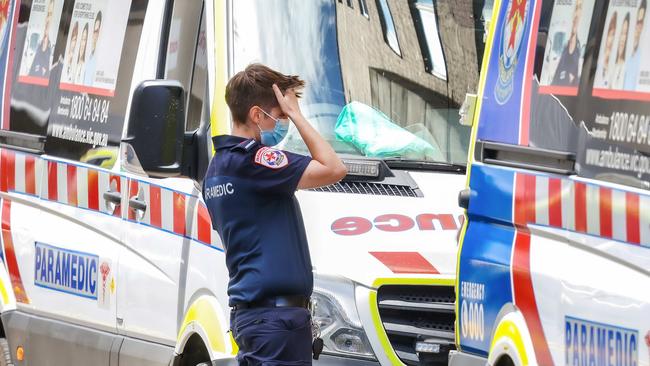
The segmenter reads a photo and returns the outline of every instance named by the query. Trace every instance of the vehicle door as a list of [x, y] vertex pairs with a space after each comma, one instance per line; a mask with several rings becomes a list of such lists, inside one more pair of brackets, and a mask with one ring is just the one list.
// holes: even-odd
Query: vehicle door
[[[126, 335], [171, 346], [175, 345], [178, 331], [182, 320], [186, 270], [193, 226], [193, 216], [199, 192], [195, 181], [185, 178], [174, 178], [156, 179], [130, 172], [128, 178], [129, 205], [127, 215], [126, 251], [120, 263], [120, 280], [129, 285], [119, 288], [119, 331]], [[166, 46], [165, 66], [161, 78], [180, 81], [186, 91], [188, 103], [185, 108], [190, 118], [200, 118], [201, 106], [198, 117], [192, 113], [195, 95], [191, 91], [196, 50], [198, 42], [205, 42], [205, 38], [198, 37], [203, 5], [202, 1], [184, 2], [173, 2]], [[197, 95], [202, 105], [203, 94]]]

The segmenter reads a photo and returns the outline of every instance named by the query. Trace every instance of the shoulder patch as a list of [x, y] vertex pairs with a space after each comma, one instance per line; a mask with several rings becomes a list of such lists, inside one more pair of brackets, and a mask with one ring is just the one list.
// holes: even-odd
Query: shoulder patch
[[287, 166], [289, 162], [287, 156], [284, 152], [268, 147], [261, 147], [257, 152], [255, 156], [255, 163], [273, 169], [278, 169]]

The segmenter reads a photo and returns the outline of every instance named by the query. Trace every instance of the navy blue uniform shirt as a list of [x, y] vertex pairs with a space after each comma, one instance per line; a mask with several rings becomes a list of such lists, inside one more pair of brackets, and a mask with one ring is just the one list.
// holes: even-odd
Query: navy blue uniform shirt
[[230, 305], [245, 302], [253, 302], [270, 297], [296, 295], [310, 296], [313, 288], [313, 275], [307, 240], [299, 204], [294, 195], [300, 178], [311, 160], [309, 157], [274, 149], [261, 144], [252, 139], [224, 135], [213, 138], [216, 153], [209, 166], [203, 185], [203, 196], [212, 220], [214, 228], [219, 234], [225, 246], [226, 262], [230, 277], [228, 289]]

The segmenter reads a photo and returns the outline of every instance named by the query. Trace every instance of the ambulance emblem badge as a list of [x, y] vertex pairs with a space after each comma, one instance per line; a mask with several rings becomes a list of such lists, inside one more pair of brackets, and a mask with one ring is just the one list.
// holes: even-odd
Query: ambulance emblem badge
[[259, 149], [255, 157], [255, 162], [260, 165], [273, 169], [278, 169], [283, 167], [288, 164], [288, 159], [285, 153], [279, 150], [267, 147], [262, 147], [264, 148]]
[[524, 33], [527, 29], [527, 21], [529, 9], [529, 0], [509, 0], [506, 12], [506, 16], [501, 27], [501, 38], [499, 42], [499, 51], [498, 78], [495, 89], [495, 98], [498, 103], [502, 105], [508, 102], [513, 92], [513, 85], [515, 73], [523, 44]]

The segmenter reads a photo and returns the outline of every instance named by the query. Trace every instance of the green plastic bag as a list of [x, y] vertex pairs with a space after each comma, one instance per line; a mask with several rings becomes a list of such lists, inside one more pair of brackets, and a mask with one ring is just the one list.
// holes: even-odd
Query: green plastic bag
[[351, 144], [365, 156], [382, 158], [399, 157], [406, 159], [421, 160], [432, 160], [441, 154], [431, 144], [391, 121], [384, 113], [360, 102], [352, 102], [345, 106], [339, 116], [334, 130], [337, 138]]

